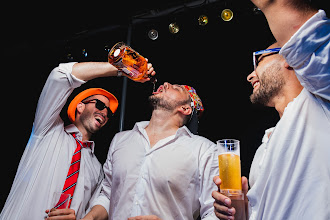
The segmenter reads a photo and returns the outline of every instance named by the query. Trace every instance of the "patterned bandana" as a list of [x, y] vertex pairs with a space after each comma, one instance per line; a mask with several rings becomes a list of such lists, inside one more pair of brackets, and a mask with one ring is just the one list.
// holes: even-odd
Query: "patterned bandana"
[[201, 114], [204, 110], [204, 108], [202, 102], [200, 98], [197, 94], [195, 89], [193, 87], [185, 85], [183, 85], [184, 87], [188, 92], [191, 98], [194, 105], [193, 107], [198, 111], [198, 114]]

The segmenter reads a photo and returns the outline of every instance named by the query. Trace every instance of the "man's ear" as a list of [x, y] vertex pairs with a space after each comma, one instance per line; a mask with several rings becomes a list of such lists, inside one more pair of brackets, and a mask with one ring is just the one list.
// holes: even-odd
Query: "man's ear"
[[188, 105], [182, 105], [184, 106], [180, 106], [178, 111], [185, 115], [190, 115], [192, 112], [192, 108]]
[[84, 110], [85, 106], [85, 104], [81, 102], [79, 103], [78, 104], [76, 108], [77, 113], [81, 114]]

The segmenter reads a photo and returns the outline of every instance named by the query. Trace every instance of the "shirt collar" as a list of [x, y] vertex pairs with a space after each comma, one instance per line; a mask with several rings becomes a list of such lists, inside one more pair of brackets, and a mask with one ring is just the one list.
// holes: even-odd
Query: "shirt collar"
[[[175, 138], [180, 137], [178, 136], [186, 135], [190, 137], [193, 137], [194, 133], [193, 135], [186, 126], [181, 126], [183, 127], [180, 127], [177, 131], [175, 135]], [[137, 122], [134, 127], [133, 130], [135, 130], [139, 131], [143, 134], [144, 133], [143, 130], [148, 126], [149, 122], [150, 121], [144, 121], [140, 122]]]
[[[73, 124], [71, 124], [67, 126], [63, 129], [69, 134], [75, 133], [76, 134], [76, 138], [81, 141], [82, 141], [82, 135], [78, 128]], [[91, 151], [94, 155], [94, 149], [95, 145], [94, 141], [87, 141], [85, 142], [91, 143]]]
[[264, 135], [262, 139], [262, 143], [268, 143], [269, 140], [271, 135], [275, 128], [276, 127], [271, 127], [273, 128], [270, 128], [266, 130]]

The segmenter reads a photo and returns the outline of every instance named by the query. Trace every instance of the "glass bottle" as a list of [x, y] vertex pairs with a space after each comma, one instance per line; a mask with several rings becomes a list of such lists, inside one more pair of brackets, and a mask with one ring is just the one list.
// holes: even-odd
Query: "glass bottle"
[[133, 49], [124, 43], [123, 42], [119, 42], [113, 46], [108, 55], [108, 59], [109, 63], [116, 67], [116, 68], [120, 70], [129, 78], [135, 81], [148, 77], [146, 73], [147, 73], [147, 63], [146, 59]]

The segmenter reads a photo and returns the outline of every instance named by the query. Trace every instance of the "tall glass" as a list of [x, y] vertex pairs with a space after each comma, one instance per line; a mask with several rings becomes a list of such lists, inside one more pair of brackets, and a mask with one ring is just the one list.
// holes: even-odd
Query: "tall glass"
[[118, 69], [120, 70], [129, 78], [136, 81], [148, 77], [146, 73], [147, 73], [147, 63], [146, 59], [133, 49], [124, 43], [123, 42], [119, 42], [113, 46], [108, 55], [108, 59], [109, 63], [113, 65]]
[[230, 197], [232, 201], [232, 206], [235, 207], [236, 211], [235, 215], [235, 219], [240, 219], [245, 220], [246, 218], [244, 195], [242, 191], [241, 173], [240, 150], [240, 143], [238, 140], [230, 139], [225, 139], [217, 141], [218, 154], [219, 166], [219, 176], [222, 181], [220, 187], [220, 192], [228, 197]]

